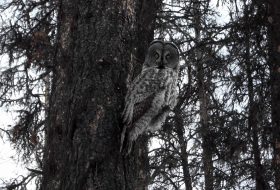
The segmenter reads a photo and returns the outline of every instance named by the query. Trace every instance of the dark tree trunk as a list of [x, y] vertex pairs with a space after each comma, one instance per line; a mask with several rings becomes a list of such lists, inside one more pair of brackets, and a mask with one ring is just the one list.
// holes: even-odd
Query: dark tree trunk
[[275, 186], [277, 190], [280, 190], [280, 108], [280, 52], [280, 13], [279, 15], [280, 9], [280, 0], [268, 0], [269, 9], [269, 13], [268, 17], [269, 27], [270, 49], [270, 58], [269, 62], [271, 67], [271, 84], [272, 98], [271, 102], [272, 106], [272, 116], [273, 138], [273, 142], [274, 156], [273, 163], [275, 175]]
[[[203, 167], [205, 182], [205, 190], [214, 190], [214, 184], [213, 169], [214, 171], [212, 156], [212, 152], [210, 132], [209, 119], [208, 108], [209, 102], [209, 95], [207, 91], [207, 85], [205, 73], [204, 68], [205, 59], [203, 53], [203, 47], [197, 48], [196, 53], [196, 60], [197, 78], [199, 106], [200, 126], [200, 134], [202, 138], [202, 157]], [[195, 38], [197, 46], [201, 43], [202, 25], [201, 21], [200, 2], [196, 0], [194, 2], [194, 12]]]
[[265, 190], [266, 188], [266, 183], [265, 183], [263, 167], [261, 163], [260, 150], [259, 146], [258, 129], [258, 109], [257, 105], [254, 101], [254, 92], [252, 74], [251, 65], [250, 60], [246, 61], [246, 67], [248, 82], [248, 86], [247, 84], [248, 89], [249, 99], [248, 126], [249, 128], [252, 132], [252, 142], [254, 161], [254, 165], [255, 171], [254, 173], [256, 185], [256, 190]]
[[[247, 78], [247, 87], [249, 100], [248, 105], [249, 103], [248, 122], [248, 127], [252, 133], [252, 142], [254, 161], [254, 175], [256, 186], [256, 190], [265, 190], [266, 188], [266, 183], [265, 183], [263, 167], [261, 163], [261, 158], [260, 153], [258, 132], [258, 108], [257, 104], [254, 99], [254, 86], [252, 74], [253, 72], [252, 68], [253, 66], [250, 59], [250, 46], [251, 48], [250, 39], [250, 25], [246, 25], [245, 36], [245, 48], [246, 46], [245, 57], [246, 70]], [[249, 18], [248, 7], [249, 6], [245, 5], [244, 13], [245, 15], [246, 23], [250, 23]]]
[[182, 164], [183, 172], [183, 178], [185, 185], [185, 189], [188, 190], [192, 190], [192, 183], [189, 169], [188, 158], [187, 147], [187, 143], [185, 140], [184, 131], [185, 131], [184, 127], [184, 123], [181, 113], [182, 115], [181, 110], [177, 109], [175, 109], [175, 121], [176, 131], [178, 138], [180, 149], [180, 156]]
[[208, 101], [209, 99], [208, 94], [206, 88], [205, 79], [203, 68], [203, 61], [198, 61], [198, 85], [199, 93], [200, 113], [200, 119], [202, 142], [202, 154], [203, 168], [205, 180], [205, 190], [213, 190], [214, 188], [213, 166], [212, 153], [211, 140], [208, 117], [209, 117], [208, 112]]
[[258, 131], [258, 118], [257, 120], [258, 114], [258, 108], [255, 102], [254, 103], [253, 87], [252, 72], [250, 68], [251, 64], [247, 61], [247, 70], [248, 84], [249, 102], [249, 106], [248, 125], [249, 129], [252, 130], [252, 143], [254, 160], [254, 164], [255, 172], [254, 171], [256, 186], [256, 190], [263, 190], [267, 189], [266, 186], [264, 175], [263, 167], [261, 163], [260, 150], [259, 146]]
[[[133, 72], [135, 63], [135, 50], [139, 45], [134, 42], [139, 40], [138, 31], [144, 26], [139, 22], [139, 18], [146, 21], [144, 27], [149, 27], [145, 31], [145, 35], [150, 37], [144, 38], [139, 51], [143, 52], [147, 48], [148, 40], [152, 40], [156, 8], [155, 3], [151, 3], [149, 8], [155, 12], [142, 15], [146, 7], [142, 6], [147, 1], [135, 0], [120, 1], [115, 0], [109, 1], [85, 0], [61, 0], [58, 16], [58, 39], [57, 52], [54, 58], [56, 67], [54, 71], [50, 104], [47, 121], [48, 121], [44, 159], [43, 180], [41, 190], [69, 190], [98, 189], [107, 190], [128, 189], [137, 189], [142, 190], [147, 188], [147, 151], [145, 138], [140, 139], [132, 154], [127, 158], [122, 157], [119, 151], [120, 145], [120, 135], [122, 128], [121, 113], [123, 108], [127, 76], [129, 72]], [[139, 60], [143, 60], [144, 53], [138, 53]]]

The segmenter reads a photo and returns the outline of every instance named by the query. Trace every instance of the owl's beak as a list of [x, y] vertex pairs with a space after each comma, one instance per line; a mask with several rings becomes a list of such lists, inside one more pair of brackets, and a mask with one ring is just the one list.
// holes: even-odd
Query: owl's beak
[[158, 69], [165, 69], [165, 67], [163, 63], [164, 62], [160, 62], [159, 67], [158, 65]]
[[160, 69], [164, 69], [165, 68], [164, 63], [163, 56], [161, 56], [161, 60], [160, 60], [158, 68]]

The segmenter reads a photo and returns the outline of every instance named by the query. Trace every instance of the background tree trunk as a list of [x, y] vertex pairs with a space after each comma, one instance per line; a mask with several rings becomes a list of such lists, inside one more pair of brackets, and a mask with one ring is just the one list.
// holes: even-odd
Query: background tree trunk
[[214, 186], [213, 169], [212, 150], [211, 143], [209, 120], [208, 108], [209, 100], [209, 95], [207, 91], [207, 83], [205, 73], [205, 58], [208, 55], [203, 55], [203, 49], [204, 48], [200, 47], [202, 33], [203, 27], [202, 29], [200, 6], [201, 6], [200, 2], [196, 0], [194, 3], [194, 7], [195, 15], [194, 19], [195, 31], [195, 38], [197, 47], [196, 56], [196, 60], [197, 78], [199, 106], [200, 126], [200, 134], [202, 138], [202, 157], [203, 167], [205, 182], [205, 190], [213, 190]]
[[[140, 48], [142, 52], [152, 38], [156, 10], [155, 1], [148, 8], [153, 11], [142, 18], [146, 1], [129, 0], [125, 1], [102, 1], [90, 0], [86, 1], [72, 0], [62, 0], [58, 16], [58, 39], [57, 52], [55, 58], [55, 67], [49, 113], [47, 119], [48, 123], [46, 145], [45, 150], [42, 189], [47, 190], [65, 189], [69, 190], [96, 189], [147, 189], [147, 155], [146, 140], [140, 140], [132, 154], [127, 158], [122, 157], [119, 151], [120, 145], [120, 135], [122, 128], [121, 112], [123, 108], [126, 85], [127, 73], [134, 71], [135, 59], [135, 40], [139, 40], [138, 31], [144, 24], [138, 21], [140, 17], [145, 20], [146, 34], [147, 38], [143, 39], [144, 44]], [[138, 53], [139, 60], [143, 60], [144, 53]]]
[[272, 117], [273, 137], [274, 161], [273, 161], [275, 176], [275, 185], [276, 189], [280, 189], [280, 108], [280, 69], [280, 14], [279, 16], [280, 8], [280, 1], [276, 0], [269, 0], [268, 3], [269, 7], [269, 11], [268, 20], [270, 28], [269, 32], [270, 46], [270, 61], [269, 61], [271, 69], [271, 88], [272, 98], [271, 102], [272, 108]]
[[209, 99], [206, 87], [206, 85], [203, 67], [203, 60], [200, 59], [198, 62], [198, 67], [197, 65], [198, 73], [198, 79], [197, 77], [198, 83], [199, 94], [200, 112], [200, 117], [201, 133], [200, 131], [202, 138], [202, 158], [203, 166], [205, 181], [205, 190], [213, 190], [214, 188], [213, 166], [211, 140], [211, 136], [208, 121], [209, 118], [208, 113], [208, 101]]
[[[250, 48], [252, 45], [250, 42], [250, 33], [251, 35], [250, 26], [246, 24], [245, 33], [245, 58], [244, 56], [246, 67], [247, 82], [248, 98], [249, 102], [248, 103], [248, 125], [249, 131], [252, 131], [252, 146], [253, 150], [252, 151], [254, 158], [254, 175], [256, 186], [256, 190], [264, 190], [266, 189], [266, 185], [265, 180], [263, 176], [264, 174], [263, 167], [261, 163], [261, 158], [259, 145], [258, 128], [259, 123], [258, 122], [258, 109], [257, 102], [255, 102], [254, 97], [255, 92], [254, 91], [254, 82], [252, 74], [253, 74], [252, 66], [252, 62], [250, 52]], [[244, 7], [244, 12], [246, 23], [249, 23], [249, 18], [248, 7], [246, 4]]]
[[178, 141], [179, 145], [181, 163], [183, 171], [183, 180], [185, 185], [185, 189], [188, 190], [192, 190], [192, 183], [189, 168], [188, 158], [187, 147], [187, 143], [184, 134], [185, 134], [184, 123], [182, 116], [182, 112], [177, 106], [175, 110], [174, 109], [175, 116], [174, 121], [175, 119], [175, 129], [178, 137]]

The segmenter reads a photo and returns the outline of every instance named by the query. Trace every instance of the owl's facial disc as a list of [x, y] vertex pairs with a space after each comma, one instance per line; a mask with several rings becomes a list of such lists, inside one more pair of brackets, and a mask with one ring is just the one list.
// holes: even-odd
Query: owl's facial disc
[[173, 43], [169, 42], [164, 42], [160, 40], [156, 40], [151, 43], [145, 58], [145, 61], [143, 65], [143, 69], [151, 68], [164, 69], [177, 69], [179, 64], [179, 54], [178, 49]]
[[154, 54], [155, 60], [156, 62], [160, 61], [161, 54], [161, 50], [160, 52], [157, 48], [157, 50], [155, 50]]
[[161, 55], [159, 59], [157, 61], [157, 65], [158, 67], [156, 68], [161, 69], [165, 69], [164, 58], [163, 50], [161, 49], [159, 50]]
[[163, 58], [163, 64], [168, 68], [177, 69], [179, 64], [179, 53], [177, 48], [171, 43], [166, 43], [164, 47]]
[[164, 53], [163, 58], [163, 64], [166, 65], [167, 65], [170, 60], [171, 54], [167, 49]]

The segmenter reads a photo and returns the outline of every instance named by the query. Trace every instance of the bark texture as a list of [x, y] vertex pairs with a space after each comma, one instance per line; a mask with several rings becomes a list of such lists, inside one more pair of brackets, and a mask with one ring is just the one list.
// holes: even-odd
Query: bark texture
[[[126, 82], [128, 73], [134, 71], [135, 59], [135, 42], [139, 37], [136, 30], [143, 26], [137, 23], [143, 11], [141, 5], [144, 1], [132, 0], [118, 0], [108, 1], [86, 0], [62, 0], [58, 16], [58, 39], [57, 52], [54, 59], [56, 67], [54, 73], [48, 118], [47, 136], [44, 159], [43, 181], [40, 189], [49, 190], [65, 189], [69, 190], [98, 189], [106, 190], [129, 189], [147, 189], [147, 154], [145, 138], [141, 139], [133, 152], [128, 158], [124, 158], [119, 152], [120, 144], [120, 135], [122, 128], [121, 114], [123, 107], [126, 90]], [[153, 36], [153, 27], [154, 15], [144, 15], [150, 17], [146, 25], [151, 27], [146, 31], [148, 36]], [[148, 37], [142, 40], [148, 45]], [[142, 45], [142, 50], [148, 46]], [[144, 57], [144, 53], [138, 56]]]

